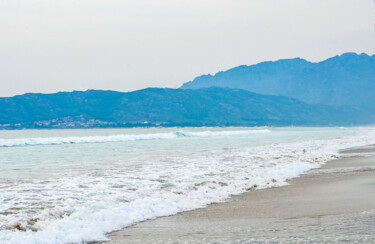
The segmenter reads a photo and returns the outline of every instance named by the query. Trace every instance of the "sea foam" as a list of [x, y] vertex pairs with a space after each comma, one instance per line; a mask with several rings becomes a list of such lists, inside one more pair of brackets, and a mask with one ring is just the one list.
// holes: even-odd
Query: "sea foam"
[[[75, 145], [69, 149], [57, 146], [53, 148], [53, 155], [58, 155], [60, 149], [68, 156], [57, 163], [38, 169], [50, 173], [47, 178], [44, 173], [35, 177], [12, 179], [10, 170], [2, 175], [0, 197], [0, 217], [0, 243], [79, 243], [106, 240], [106, 233], [149, 219], [203, 207], [211, 203], [223, 201], [233, 195], [253, 190], [286, 185], [288, 179], [296, 177], [312, 169], [320, 167], [324, 162], [339, 157], [338, 151], [344, 148], [374, 143], [374, 129], [355, 130], [349, 134], [342, 130], [299, 129], [286, 128], [263, 135], [263, 143], [233, 144], [238, 136], [243, 140], [252, 136], [241, 132], [221, 131], [185, 132], [182, 136], [193, 135], [199, 138], [212, 138], [203, 142], [214, 146], [203, 148], [201, 139], [191, 141], [197, 147], [185, 149], [185, 140], [180, 140], [180, 135], [176, 135], [173, 144], [182, 144], [177, 150], [166, 149], [153, 151], [144, 145], [138, 145], [143, 151], [134, 157], [126, 151], [122, 153], [123, 145], [114, 143], [109, 148], [115, 149], [97, 152], [103, 145], [97, 144], [94, 148]], [[50, 152], [51, 147], [29, 147], [28, 160], [45, 160], [42, 154]], [[23, 154], [25, 148], [3, 148], [3, 158], [9, 153], [9, 157], [14, 157], [15, 152]], [[153, 145], [162, 144], [169, 147], [168, 140], [155, 141]], [[232, 143], [217, 144], [219, 140]], [[309, 134], [322, 134], [313, 138]], [[295, 140], [285, 140], [286, 136]], [[160, 133], [170, 135], [175, 133]]]

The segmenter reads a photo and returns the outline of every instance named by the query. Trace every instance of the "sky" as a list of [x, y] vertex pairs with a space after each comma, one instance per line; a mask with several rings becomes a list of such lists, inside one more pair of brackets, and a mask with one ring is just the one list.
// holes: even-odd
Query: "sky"
[[298, 57], [317, 62], [336, 55], [348, 52], [375, 54], [375, 0], [184, 0], [0, 0], [0, 97], [9, 96], [31, 92], [51, 93], [61, 91], [96, 89], [131, 91], [148, 87], [163, 87], [176, 88], [200, 75], [226, 70], [239, 65], [249, 65], [264, 61]]

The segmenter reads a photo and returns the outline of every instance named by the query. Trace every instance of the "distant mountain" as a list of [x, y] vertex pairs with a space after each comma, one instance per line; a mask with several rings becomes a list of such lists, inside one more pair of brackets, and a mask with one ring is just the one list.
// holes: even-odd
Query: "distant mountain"
[[312, 63], [300, 58], [280, 60], [273, 62], [263, 62], [255, 65], [247, 66], [243, 65], [214, 75], [205, 75], [195, 78], [193, 81], [185, 83], [181, 88], [186, 89], [197, 89], [211, 87], [219, 87], [238, 88], [262, 94], [284, 96], [294, 98], [310, 104], [324, 104], [334, 106], [340, 106], [347, 105], [370, 109], [375, 113], [375, 55], [371, 56], [363, 53], [359, 55], [352, 53], [345, 53], [345, 54], [328, 59], [319, 63]]
[[78, 91], [70, 92], [61, 92], [53, 94], [28, 94], [5, 98], [0, 98], [0, 128], [59, 128], [137, 126], [216, 126], [239, 125], [253, 126], [268, 125], [280, 126], [291, 125], [343, 125], [367, 123], [375, 121], [360, 117], [361, 111], [356, 109], [348, 108], [334, 108], [323, 105], [311, 105], [289, 98], [277, 96], [260, 95], [245, 90], [224, 88], [210, 88], [193, 90], [173, 89], [150, 88], [137, 91], [125, 93], [110, 91], [90, 90], [83, 92]]

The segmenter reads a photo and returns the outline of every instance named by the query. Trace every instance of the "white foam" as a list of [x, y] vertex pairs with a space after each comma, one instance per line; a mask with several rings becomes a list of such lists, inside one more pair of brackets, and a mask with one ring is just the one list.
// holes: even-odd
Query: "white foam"
[[[102, 162], [100, 158], [92, 164], [86, 163], [79, 158], [80, 164], [55, 165], [59, 169], [52, 172], [49, 178], [34, 178], [0, 183], [0, 201], [1, 211], [13, 211], [12, 215], [0, 215], [1, 230], [0, 235], [0, 243], [79, 243], [106, 240], [105, 233], [125, 227], [140, 221], [203, 207], [210, 203], [223, 201], [234, 194], [239, 194], [249, 190], [286, 185], [286, 181], [339, 156], [338, 151], [346, 147], [365, 145], [374, 143], [374, 129], [348, 135], [344, 134], [313, 139], [306, 137], [294, 141], [268, 142], [261, 145], [253, 145], [242, 147], [228, 145], [199, 150], [200, 140], [195, 141], [197, 149], [188, 151], [158, 151], [147, 154], [147, 148], [135, 158], [126, 157], [119, 161], [115, 160]], [[211, 143], [221, 140], [227, 141], [228, 137], [214, 137]], [[216, 131], [205, 131], [193, 136], [211, 134]], [[16, 230], [16, 225], [26, 228], [27, 232]], [[283, 136], [289, 135], [294, 131], [283, 131]], [[112, 152], [107, 152], [108, 160], [112, 160]], [[40, 155], [39, 149], [35, 148], [35, 155]], [[74, 171], [70, 169], [68, 165], [75, 165]], [[36, 224], [29, 220], [38, 219]], [[87, 161], [96, 160], [94, 156]], [[22, 148], [13, 148], [22, 152]], [[19, 210], [10, 210], [16, 206]], [[78, 150], [77, 157], [82, 155]], [[158, 145], [163, 142], [155, 141]]]
[[247, 130], [215, 131], [189, 132], [180, 131], [176, 132], [144, 134], [122, 135], [100, 136], [76, 137], [60, 137], [38, 138], [5, 139], [0, 139], [0, 147], [28, 146], [29, 145], [50, 145], [71, 144], [94, 143], [117, 142], [121, 142], [141, 140], [150, 140], [173, 139], [187, 137], [202, 137], [223, 136], [240, 135], [253, 134], [266, 133], [270, 133], [270, 130], [264, 129], [258, 130]]

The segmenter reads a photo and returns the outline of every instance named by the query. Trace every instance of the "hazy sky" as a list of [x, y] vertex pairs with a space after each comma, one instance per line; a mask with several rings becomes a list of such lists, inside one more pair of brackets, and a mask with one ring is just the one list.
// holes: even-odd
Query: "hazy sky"
[[49, 92], [94, 89], [107, 89], [123, 91], [129, 91], [147, 87], [170, 87], [175, 88], [199, 75], [226, 70], [235, 66], [285, 58], [301, 57], [313, 61], [319, 61], [347, 51], [375, 54], [375, 1], [369, 0], [184, 0], [0, 0], [0, 96], [10, 96], [27, 92]]

